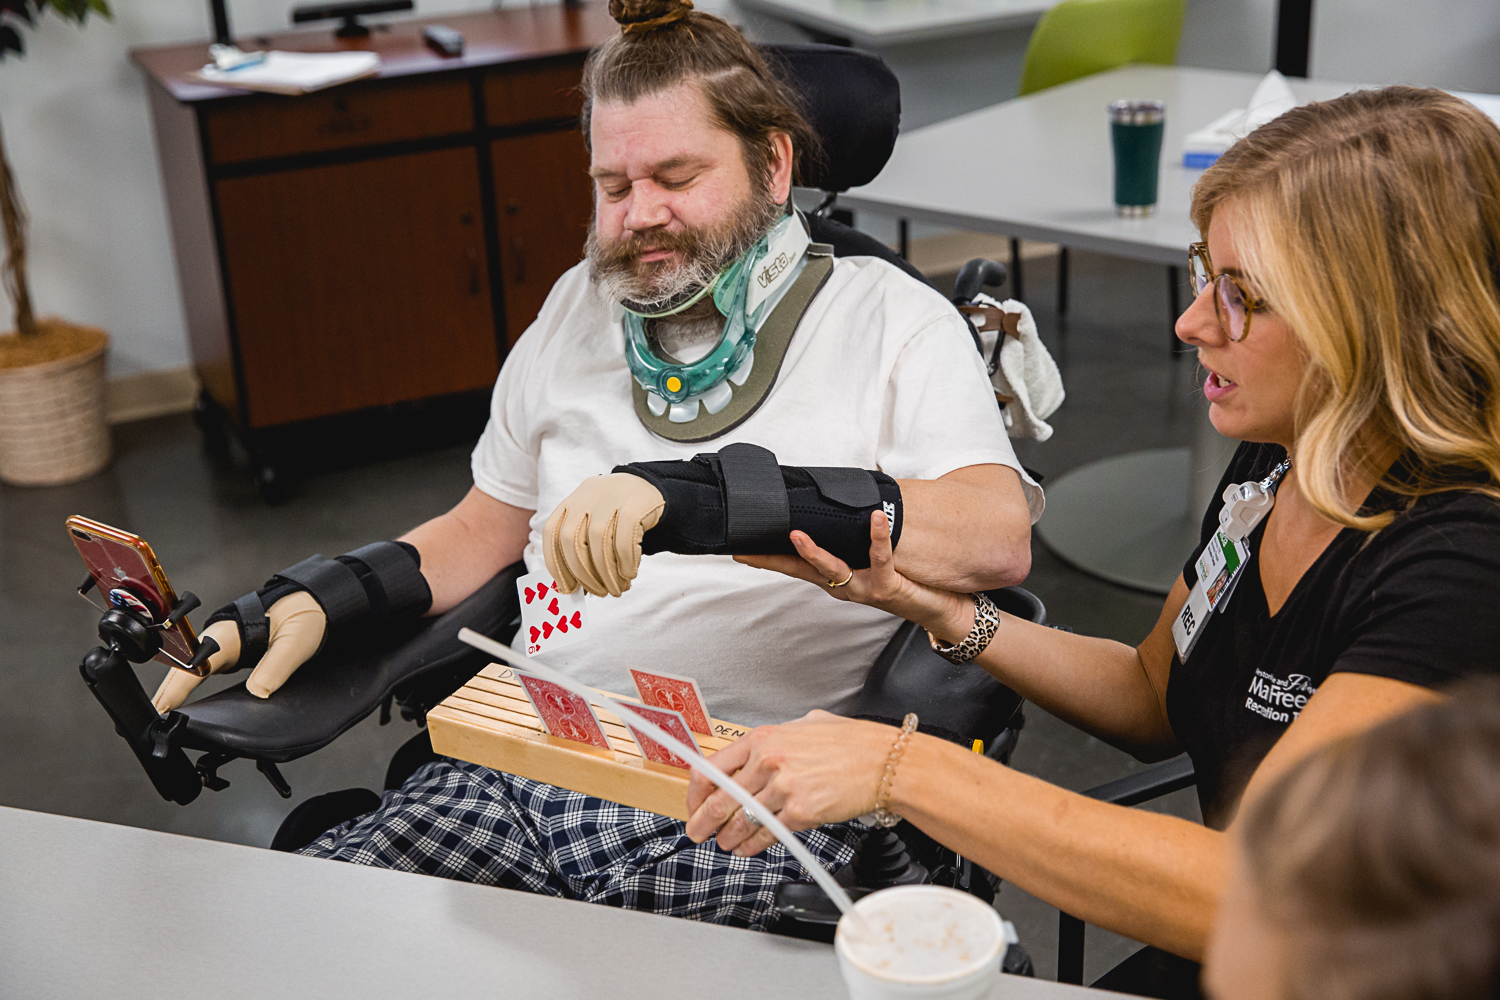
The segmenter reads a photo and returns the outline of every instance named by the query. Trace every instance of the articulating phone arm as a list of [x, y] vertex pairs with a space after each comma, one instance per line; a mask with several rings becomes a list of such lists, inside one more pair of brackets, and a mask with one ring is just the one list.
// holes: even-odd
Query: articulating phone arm
[[[164, 623], [151, 623], [129, 610], [111, 606], [99, 619], [98, 635], [105, 644], [90, 651], [79, 666], [83, 679], [115, 724], [116, 731], [128, 742], [162, 798], [185, 805], [196, 799], [204, 786], [217, 790], [229, 784], [214, 773], [221, 761], [192, 764], [178, 742], [188, 717], [176, 711], [158, 715], [131, 664], [149, 661], [162, 649], [160, 630], [177, 624], [202, 603], [192, 592], [184, 592]], [[199, 669], [219, 647], [213, 639], [203, 640], [189, 665]], [[284, 798], [291, 792], [273, 763], [261, 771]], [[91, 575], [77, 590], [85, 596], [94, 583]]]

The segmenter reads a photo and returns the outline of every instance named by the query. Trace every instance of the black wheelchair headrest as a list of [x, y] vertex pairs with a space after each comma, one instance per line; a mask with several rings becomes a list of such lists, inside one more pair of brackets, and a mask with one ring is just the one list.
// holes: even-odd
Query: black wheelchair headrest
[[900, 127], [900, 93], [898, 80], [878, 55], [850, 48], [830, 45], [807, 44], [803, 45], [765, 45], [761, 48], [782, 80], [802, 98], [807, 119], [824, 144], [824, 162], [819, 166], [808, 165], [802, 185], [837, 193], [871, 182], [890, 158]]

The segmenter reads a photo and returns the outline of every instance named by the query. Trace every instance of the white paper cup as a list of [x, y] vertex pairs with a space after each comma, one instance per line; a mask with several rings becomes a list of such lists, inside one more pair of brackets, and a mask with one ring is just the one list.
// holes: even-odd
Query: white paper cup
[[1001, 919], [993, 908], [970, 894], [942, 886], [916, 885], [885, 889], [862, 898], [854, 907], [876, 936], [875, 943], [862, 941], [846, 916], [838, 925], [834, 945], [851, 1000], [983, 1000], [991, 995], [1007, 947], [1017, 939], [1013, 926]]

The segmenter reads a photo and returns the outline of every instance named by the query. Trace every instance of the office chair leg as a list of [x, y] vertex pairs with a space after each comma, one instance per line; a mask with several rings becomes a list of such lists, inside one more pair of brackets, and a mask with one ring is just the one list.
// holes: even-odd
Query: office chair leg
[[1020, 247], [1020, 240], [1016, 238], [1010, 238], [1010, 273], [1012, 281], [1012, 297], [1019, 301], [1024, 301], [1022, 267]]
[[1082, 985], [1084, 969], [1084, 941], [1085, 925], [1083, 920], [1059, 911], [1059, 931], [1057, 961], [1057, 982]]
[[1168, 266], [1169, 303], [1170, 317], [1169, 333], [1170, 335], [1169, 352], [1174, 362], [1182, 356], [1181, 344], [1175, 333], [1175, 322], [1181, 313], [1180, 298], [1180, 287], [1181, 283], [1180, 270], [1179, 266]]
[[1066, 314], [1068, 303], [1068, 280], [1069, 262], [1068, 247], [1059, 245], [1057, 280], [1057, 313], [1060, 318]]

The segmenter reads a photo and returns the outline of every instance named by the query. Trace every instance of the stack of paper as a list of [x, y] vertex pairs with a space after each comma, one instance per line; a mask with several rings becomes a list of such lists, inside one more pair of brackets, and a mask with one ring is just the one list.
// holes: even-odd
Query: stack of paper
[[210, 63], [192, 76], [210, 84], [293, 95], [307, 93], [378, 73], [380, 66], [380, 56], [375, 52], [355, 51], [327, 53], [310, 53], [270, 51], [264, 60], [223, 71]]
[[1273, 69], [1259, 84], [1250, 99], [1248, 108], [1231, 110], [1205, 127], [1188, 135], [1184, 141], [1183, 166], [1190, 169], [1202, 169], [1212, 165], [1229, 146], [1255, 129], [1297, 106], [1298, 102], [1284, 76]]

